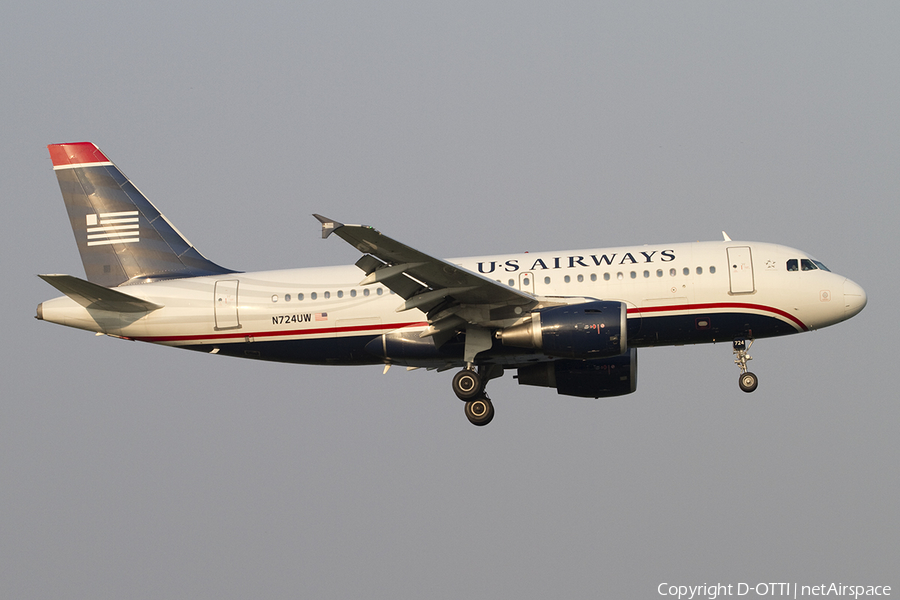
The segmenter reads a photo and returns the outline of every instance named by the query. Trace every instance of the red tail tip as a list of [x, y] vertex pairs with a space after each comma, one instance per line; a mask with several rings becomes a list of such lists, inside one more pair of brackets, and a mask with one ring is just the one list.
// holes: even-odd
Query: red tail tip
[[79, 142], [75, 143], [52, 144], [47, 146], [51, 157], [52, 163], [54, 167], [78, 164], [103, 163], [110, 162], [108, 158], [102, 153], [96, 145], [90, 142]]

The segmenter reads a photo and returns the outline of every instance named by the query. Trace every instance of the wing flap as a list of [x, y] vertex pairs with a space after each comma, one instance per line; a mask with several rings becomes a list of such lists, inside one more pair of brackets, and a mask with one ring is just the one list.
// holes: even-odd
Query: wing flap
[[421, 266], [426, 263], [408, 263], [389, 266], [385, 265], [377, 268], [366, 276], [360, 283], [360, 285], [369, 285], [389, 279], [405, 273], [410, 270]]
[[449, 296], [454, 295], [462, 295], [473, 288], [443, 288], [431, 291], [412, 297], [396, 309], [396, 312], [403, 312], [415, 308], [419, 308], [425, 306], [435, 306]]

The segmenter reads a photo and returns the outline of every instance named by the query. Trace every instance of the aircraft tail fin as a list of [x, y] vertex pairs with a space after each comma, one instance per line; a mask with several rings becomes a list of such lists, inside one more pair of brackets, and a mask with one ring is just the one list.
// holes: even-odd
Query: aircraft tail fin
[[156, 208], [100, 150], [95, 144], [87, 142], [48, 145], [49, 151], [81, 256], [88, 282], [107, 287], [113, 287], [131, 283], [229, 273], [235, 273], [206, 259]]

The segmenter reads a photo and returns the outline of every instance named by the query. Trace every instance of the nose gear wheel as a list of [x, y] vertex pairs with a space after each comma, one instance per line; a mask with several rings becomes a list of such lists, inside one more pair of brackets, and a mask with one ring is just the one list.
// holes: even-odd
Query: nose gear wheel
[[758, 384], [758, 378], [753, 372], [742, 373], [739, 377], [739, 385], [741, 390], [748, 393], [753, 392], [757, 388]]

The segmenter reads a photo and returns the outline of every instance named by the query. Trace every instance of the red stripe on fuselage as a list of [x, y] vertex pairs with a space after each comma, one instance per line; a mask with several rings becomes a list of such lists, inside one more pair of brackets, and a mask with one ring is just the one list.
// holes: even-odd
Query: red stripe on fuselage
[[798, 318], [783, 310], [758, 304], [725, 302], [724, 303], [689, 304], [665, 306], [657, 306], [637, 308], [628, 308], [628, 315], [640, 316], [644, 313], [660, 313], [681, 311], [688, 312], [704, 311], [709, 310], [737, 309], [752, 310], [771, 313], [779, 316], [794, 323], [802, 331], [809, 331], [808, 327]]

